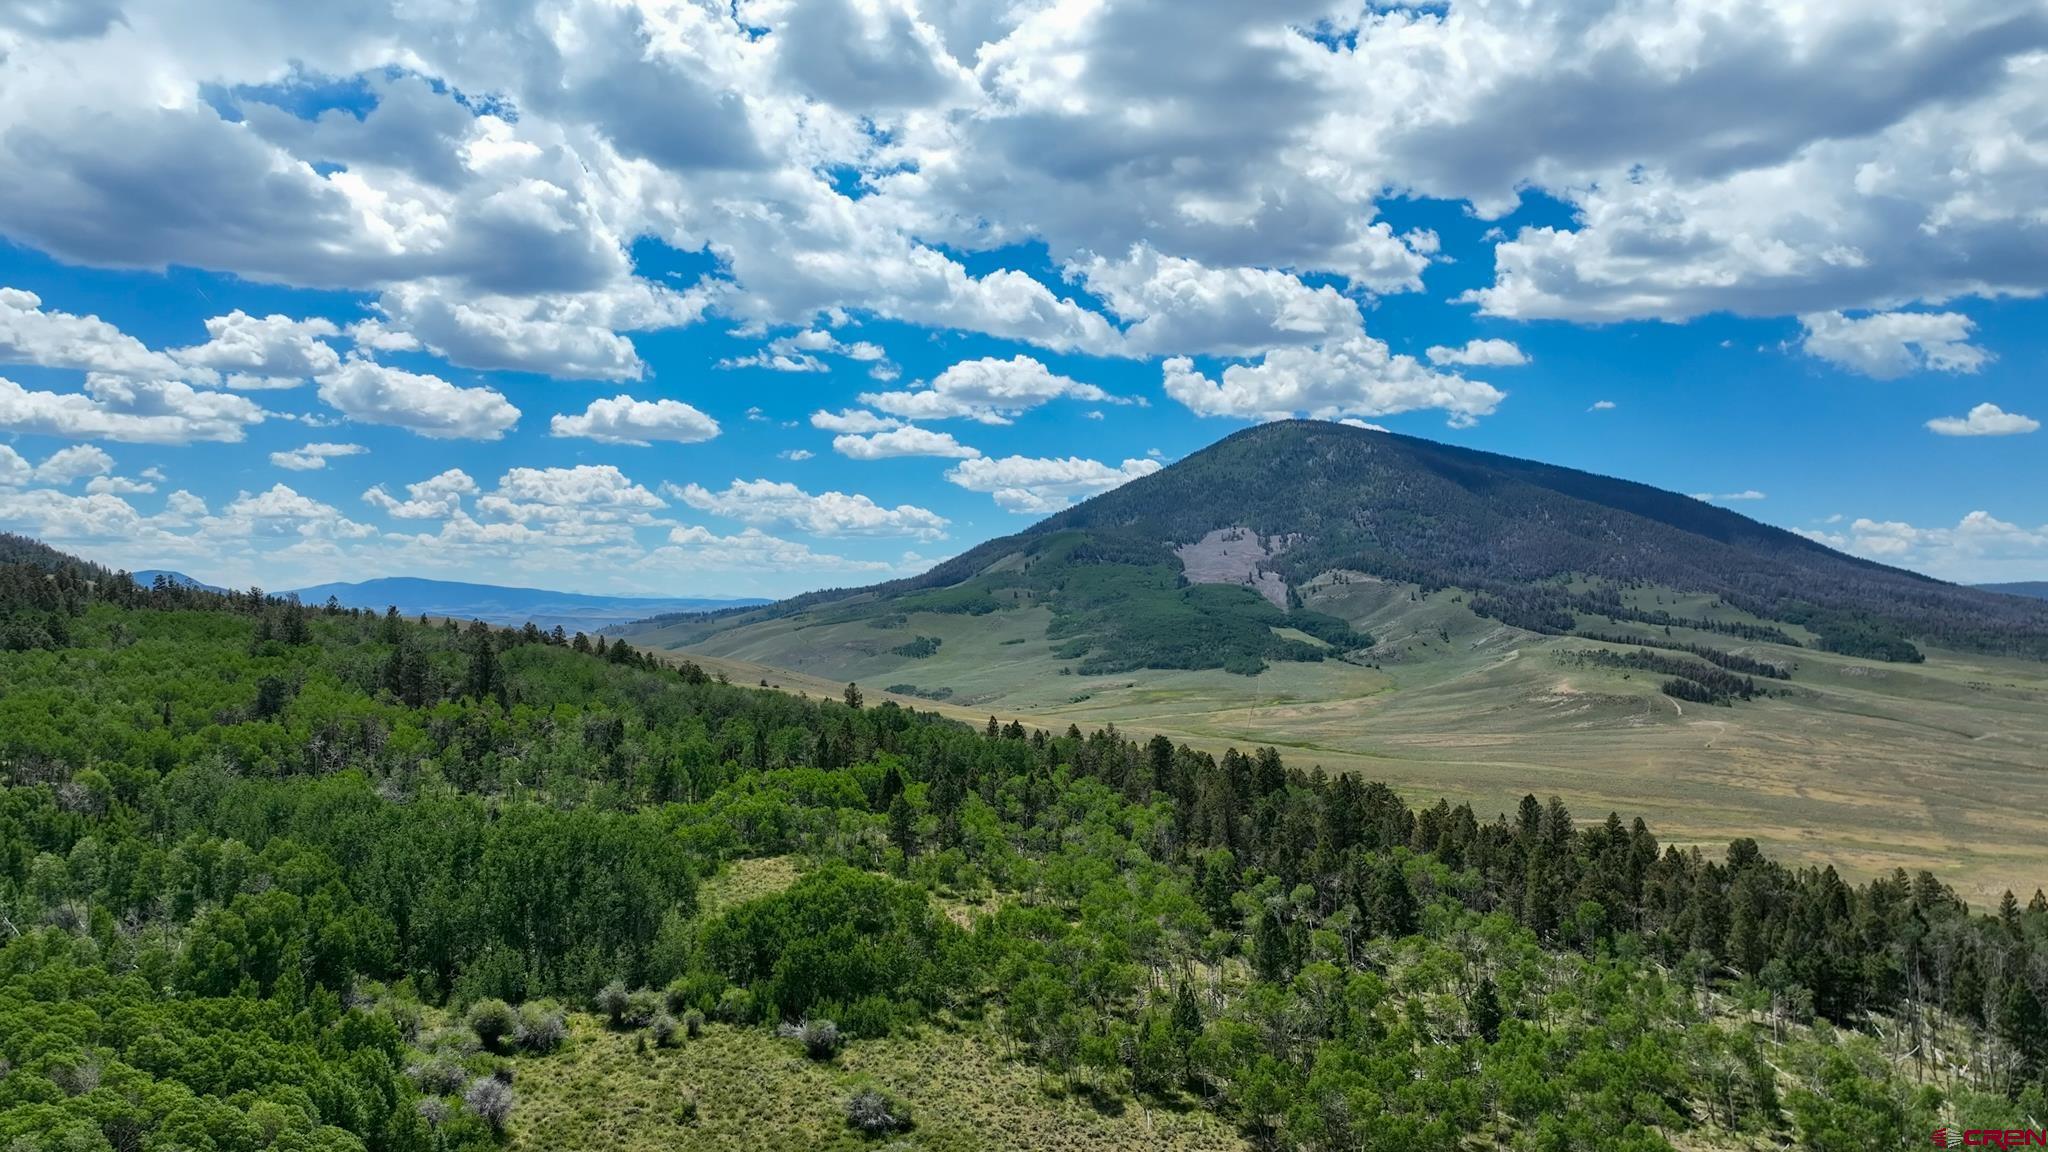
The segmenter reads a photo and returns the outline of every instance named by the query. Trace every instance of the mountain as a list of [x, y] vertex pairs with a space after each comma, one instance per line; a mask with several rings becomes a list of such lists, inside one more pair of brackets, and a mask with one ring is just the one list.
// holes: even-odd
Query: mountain
[[1983, 584], [1974, 586], [1979, 590], [2009, 595], [2039, 599], [2048, 599], [2048, 581], [2025, 581], [2018, 582]]
[[202, 582], [184, 573], [173, 570], [143, 569], [130, 574], [137, 584], [151, 586], [159, 576], [167, 578], [174, 586], [212, 592], [226, 592], [224, 588]]
[[1043, 606], [1051, 611], [1046, 634], [1084, 675], [1147, 668], [1260, 670], [1273, 660], [1320, 660], [1374, 646], [1357, 621], [1303, 593], [1359, 578], [1408, 584], [1422, 594], [1455, 587], [1478, 616], [1535, 633], [1568, 633], [1597, 622], [1696, 627], [1744, 639], [1808, 645], [1832, 652], [1897, 661], [1920, 660], [1919, 644], [2048, 659], [2048, 608], [1860, 559], [1724, 509], [1647, 485], [1390, 433], [1316, 421], [1285, 421], [1247, 429], [1160, 471], [1048, 518], [1020, 533], [985, 543], [917, 577], [859, 590], [831, 590], [678, 628], [672, 637], [687, 643], [719, 631], [795, 614], [880, 619], [917, 611], [977, 615]]
[[406, 577], [390, 577], [351, 583], [328, 583], [292, 590], [302, 603], [319, 605], [332, 597], [345, 607], [360, 607], [380, 611], [395, 605], [402, 613], [481, 620], [500, 625], [518, 625], [531, 621], [544, 629], [559, 624], [570, 629], [599, 629], [656, 614], [690, 613], [766, 604], [761, 599], [740, 599], [608, 596]]

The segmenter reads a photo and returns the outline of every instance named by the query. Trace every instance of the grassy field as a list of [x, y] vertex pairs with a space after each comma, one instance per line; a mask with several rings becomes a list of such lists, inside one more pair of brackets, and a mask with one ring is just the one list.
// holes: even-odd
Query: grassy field
[[[682, 1149], [712, 1152], [798, 1152], [861, 1148], [1097, 1152], [1141, 1148], [1173, 1152], [1234, 1152], [1248, 1147], [1227, 1123], [1199, 1110], [1173, 1111], [1127, 1102], [1099, 1107], [1004, 1053], [980, 1025], [923, 1028], [916, 1036], [854, 1042], [830, 1063], [815, 1062], [765, 1029], [707, 1025], [702, 1036], [665, 1050], [635, 1042], [643, 1033], [611, 1033], [597, 1017], [573, 1015], [571, 1043], [558, 1054], [516, 1060], [515, 1090], [521, 1100], [509, 1147], [534, 1152], [568, 1148], [633, 1152]], [[889, 1140], [866, 1142], [845, 1124], [845, 1100], [863, 1087], [876, 1087], [909, 1107], [915, 1128]], [[683, 1106], [689, 1099], [697, 1104], [692, 1118]]]
[[[1100, 676], [1077, 676], [1044, 634], [1050, 613], [1035, 607], [976, 617], [917, 612], [888, 623], [796, 616], [747, 626], [688, 645], [688, 655], [741, 681], [834, 695], [854, 679], [873, 697], [893, 684], [946, 698], [898, 697], [903, 704], [978, 721], [992, 714], [1042, 727], [1108, 725], [1212, 748], [1273, 744], [1295, 761], [1384, 780], [1415, 802], [1470, 800], [1483, 815], [1509, 810], [1524, 792], [1560, 795], [1582, 819], [1642, 814], [1665, 840], [1717, 847], [1746, 834], [1787, 860], [1830, 864], [1857, 878], [1897, 868], [1934, 870], [1973, 902], [2048, 885], [2048, 843], [2020, 830], [2048, 815], [2048, 665], [1934, 650], [1923, 665], [1893, 665], [1676, 629], [1671, 636], [1797, 666], [1781, 695], [1728, 708], [1682, 703], [1660, 694], [1656, 676], [1576, 664], [1560, 655], [1600, 644], [1531, 634], [1473, 615], [1456, 588], [1425, 595], [1412, 586], [1339, 575], [1302, 589], [1308, 606], [1350, 619], [1380, 640], [1367, 663], [1276, 663], [1261, 676], [1151, 670]], [[1744, 618], [1706, 598], [1638, 588], [1628, 598], [1687, 617]], [[936, 653], [918, 660], [890, 653], [915, 635], [940, 639]], [[1601, 631], [1651, 633], [1645, 626], [1586, 620]], [[633, 640], [663, 646], [680, 634], [646, 633]]]

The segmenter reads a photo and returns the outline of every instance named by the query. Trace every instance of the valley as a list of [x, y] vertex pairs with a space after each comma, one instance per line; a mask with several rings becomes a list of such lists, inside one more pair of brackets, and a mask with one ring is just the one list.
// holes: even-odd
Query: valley
[[[1274, 506], [1206, 502], [1241, 523], [1198, 533], [1174, 511], [1199, 502], [1146, 492], [1153, 480], [1208, 492], [1234, 491], [1233, 438], [1160, 474], [972, 552], [917, 581], [803, 598], [758, 611], [649, 620], [623, 630], [631, 642], [728, 671], [735, 679], [834, 692], [850, 680], [907, 704], [978, 722], [991, 715], [1055, 729], [1107, 725], [1212, 751], [1273, 745], [1294, 761], [1387, 782], [1413, 803], [1468, 802], [1485, 815], [1511, 811], [1523, 793], [1557, 794], [1576, 810], [1642, 812], [1681, 840], [1710, 845], [1748, 834], [1779, 856], [1864, 878], [1933, 868], [1975, 902], [2048, 883], [2048, 847], [2013, 825], [2048, 814], [2048, 664], [2031, 656], [2045, 613], [2038, 603], [1947, 586], [1845, 557], [1686, 498], [1572, 472], [1519, 496], [1552, 525], [1573, 514], [1599, 527], [1550, 548], [1559, 570], [1504, 573], [1481, 552], [1446, 544], [1473, 586], [1284, 562], [1342, 550], [1291, 529], [1303, 519], [1370, 524], [1333, 492], [1328, 507], [1304, 512], [1291, 494]], [[1632, 639], [1730, 653], [1792, 670], [1753, 699], [1717, 707], [1662, 692], [1661, 675], [1596, 663], [1633, 650]], [[1189, 624], [1158, 605], [1176, 596], [1171, 577], [1114, 575], [1175, 570], [1210, 601], [1197, 619], [1241, 618], [1282, 645], [1255, 676], [1140, 634], [1130, 620], [1165, 619], [1168, 634]], [[1374, 547], [1388, 569], [1431, 564], [1430, 539], [1484, 538], [1492, 513], [1478, 505], [1426, 521], [1376, 508], [1401, 529]], [[1297, 476], [1293, 488], [1329, 490], [1340, 480], [1362, 504], [1419, 487], [1434, 462], [1378, 464], [1395, 477], [1367, 485], [1348, 461], [1340, 476]], [[1789, 564], [1846, 607], [1832, 615], [1760, 596], [1758, 572]], [[1905, 644], [1919, 661], [1871, 658], [1917, 625], [1887, 623], [1879, 585], [1952, 634]], [[1457, 491], [1514, 482], [1528, 464], [1490, 459], [1502, 475], [1474, 479], [1472, 460], [1453, 459]], [[1397, 439], [1305, 423], [1295, 437], [1342, 437], [1335, 458]], [[1371, 643], [1348, 652], [1288, 625], [1297, 617], [1348, 628]], [[1504, 622], [1500, 600], [1545, 603], [1545, 630]], [[1106, 662], [1101, 655], [1150, 643], [1152, 657]], [[1214, 634], [1214, 646], [1245, 645], [1243, 628]], [[1646, 578], [1683, 579], [1689, 563], [1699, 576], [1691, 589]], [[1631, 552], [1603, 542], [1624, 531], [1638, 538]], [[1526, 519], [1497, 529], [1526, 538]], [[1972, 611], [2013, 625], [1970, 623]], [[1139, 590], [1102, 593], [1121, 579]]]

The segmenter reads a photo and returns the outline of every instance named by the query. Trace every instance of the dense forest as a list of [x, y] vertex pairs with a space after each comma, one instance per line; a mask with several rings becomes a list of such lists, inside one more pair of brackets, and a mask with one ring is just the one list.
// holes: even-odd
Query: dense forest
[[[1585, 615], [1723, 632], [1743, 639], [1797, 645], [1783, 627], [1678, 616], [1624, 604], [1618, 589], [1651, 586], [1712, 595], [1753, 617], [1807, 628], [1824, 650], [1874, 659], [1915, 662], [1923, 658], [1913, 638], [1956, 648], [2048, 659], [2048, 602], [1954, 585], [1839, 553], [1813, 541], [1687, 496], [1627, 481], [1400, 435], [1324, 422], [1293, 420], [1261, 424], [1012, 535], [979, 545], [921, 575], [863, 590], [814, 592], [765, 609], [712, 614], [706, 629], [843, 604], [858, 612], [950, 603], [985, 610], [1044, 599], [1123, 667], [1183, 668], [1167, 639], [1195, 617], [1144, 584], [1181, 573], [1173, 548], [1219, 529], [1238, 528], [1290, 542], [1262, 565], [1296, 587], [1326, 572], [1348, 569], [1433, 590], [1456, 586], [1471, 592], [1474, 612], [1540, 633], [1570, 633]], [[1262, 651], [1268, 641], [1243, 630], [1208, 637], [1199, 650], [1229, 652], [1235, 669], [1253, 672], [1266, 658], [1307, 659], [1301, 650]], [[1216, 617], [1255, 620], [1257, 597], [1247, 589], [1223, 587], [1244, 595]], [[1088, 585], [1104, 612], [1066, 605], [1075, 584]]]
[[[1042, 1071], [1045, 1090], [1215, 1111], [1261, 1147], [1315, 1150], [1490, 1146], [1536, 1149], [1802, 1146], [1841, 1151], [1920, 1144], [1939, 1123], [1999, 1128], [2048, 1111], [2048, 898], [1975, 912], [1927, 873], [1849, 884], [1831, 869], [1785, 868], [1742, 839], [1712, 853], [1662, 844], [1640, 820], [1578, 818], [1530, 795], [1509, 814], [1410, 804], [1383, 786], [1286, 763], [1270, 749], [1214, 755], [1156, 738], [964, 724], [845, 693], [827, 700], [736, 684], [599, 637], [488, 628], [134, 582], [12, 538], [0, 554], [0, 1147], [12, 1152], [187, 1149], [400, 1152], [493, 1147], [521, 1131], [525, 1064], [564, 1058], [568, 1014], [587, 1013], [656, 1047], [693, 1044], [707, 1028], [756, 1029], [786, 1036], [792, 1059], [832, 1060], [876, 1037], [919, 1030], [991, 1036]], [[803, 874], [785, 888], [705, 911], [699, 885], [741, 860], [793, 856]], [[914, 1124], [921, 1101], [860, 1092], [843, 1102], [850, 1134], [888, 1139]], [[649, 1117], [685, 1148], [705, 1097]]]

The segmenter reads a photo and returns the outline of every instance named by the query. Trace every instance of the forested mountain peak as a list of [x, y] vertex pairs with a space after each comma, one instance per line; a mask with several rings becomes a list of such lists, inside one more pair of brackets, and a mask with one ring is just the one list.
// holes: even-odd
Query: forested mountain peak
[[[1018, 534], [986, 542], [918, 577], [857, 591], [811, 594], [767, 610], [780, 615], [836, 601], [947, 604], [965, 612], [1047, 602], [1075, 637], [1127, 634], [1126, 608], [1146, 615], [1168, 591], [1200, 610], [1167, 612], [1226, 662], [1249, 668], [1265, 657], [1295, 654], [1264, 634], [1274, 627], [1300, 626], [1321, 637], [1325, 622], [1301, 619], [1300, 587], [1318, 576], [1346, 572], [1474, 593], [1474, 610], [1535, 632], [1570, 632], [1586, 617], [1625, 613], [1621, 592], [1644, 585], [1710, 595], [1756, 618], [1805, 628], [1831, 649], [1887, 659], [1918, 659], [1917, 643], [2048, 657], [2048, 607], [1963, 587], [1840, 553], [1811, 540], [1684, 495], [1626, 480], [1380, 431], [1321, 421], [1289, 420], [1250, 427], [1159, 471], [1049, 517]], [[1228, 629], [1241, 644], [1196, 617], [1248, 615], [1257, 627]], [[1137, 656], [1143, 666], [1179, 667], [1177, 654]]]

